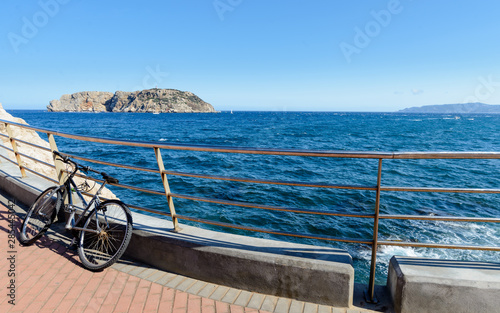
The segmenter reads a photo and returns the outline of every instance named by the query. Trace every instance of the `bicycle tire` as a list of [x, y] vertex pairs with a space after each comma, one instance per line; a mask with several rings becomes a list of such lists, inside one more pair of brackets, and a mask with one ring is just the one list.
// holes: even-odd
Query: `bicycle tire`
[[62, 196], [55, 185], [43, 191], [36, 199], [26, 214], [22, 226], [19, 240], [22, 245], [31, 245], [46, 232], [54, 220], [62, 204]]
[[[129, 208], [123, 202], [116, 200], [109, 200], [102, 203], [97, 209], [97, 217], [102, 231], [98, 234], [86, 231], [80, 231], [78, 253], [83, 266], [88, 269], [94, 271], [98, 271], [108, 267], [115, 263], [124, 253], [130, 241], [132, 234], [132, 216]], [[96, 224], [96, 209], [93, 209], [86, 218], [83, 228], [90, 229], [97, 229]]]

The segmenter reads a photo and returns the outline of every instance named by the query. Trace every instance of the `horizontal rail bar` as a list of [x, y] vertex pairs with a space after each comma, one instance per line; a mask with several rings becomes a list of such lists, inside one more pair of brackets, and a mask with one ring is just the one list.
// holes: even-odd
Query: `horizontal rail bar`
[[[127, 203], [125, 204], [130, 208], [155, 214], [171, 217], [171, 215], [169, 212], [165, 212], [151, 209], [140, 206], [134, 205]], [[82, 194], [93, 198], [94, 194], [87, 192], [81, 192]], [[99, 196], [101, 199], [106, 200], [111, 200], [108, 198], [104, 198], [106, 197]]]
[[243, 147], [236, 147], [205, 145], [192, 145], [173, 143], [162, 143], [147, 141], [132, 141], [76, 135], [17, 123], [0, 119], [0, 122], [6, 123], [15, 126], [62, 137], [90, 142], [149, 148], [156, 148], [174, 150], [209, 152], [234, 153], [268, 155], [293, 156], [323, 157], [340, 158], [356, 158], [379, 159], [500, 159], [500, 152], [377, 152], [355, 151], [321, 150], [278, 149], [266, 149]]
[[31, 143], [20, 139], [15, 138], [17, 139], [13, 139], [17, 142], [23, 143], [30, 146], [43, 150], [51, 152], [51, 149], [49, 148], [34, 144], [35, 143]]
[[[340, 213], [336, 213], [325, 211], [319, 211], [299, 209], [283, 207], [262, 205], [242, 202], [202, 197], [198, 197], [186, 195], [176, 194], [170, 194], [171, 197], [195, 201], [207, 202], [226, 205], [255, 208], [271, 210], [278, 211], [299, 213], [320, 215], [335, 216], [347, 217], [368, 218], [373, 218], [373, 215], [353, 214]], [[111, 184], [114, 186], [120, 187], [147, 193], [159, 195], [164, 195], [164, 192], [122, 184]], [[76, 176], [98, 182], [103, 184], [103, 180], [80, 174], [76, 174]]]
[[16, 162], [5, 156], [1, 154], [0, 153], [0, 157], [12, 163], [12, 164], [16, 164], [14, 165], [18, 166], [17, 162]]
[[[331, 216], [366, 218], [373, 218], [375, 215], [365, 214], [359, 214], [337, 213], [325, 211], [315, 210], [296, 209], [296, 208], [273, 206], [269, 206], [251, 203], [242, 202], [238, 201], [224, 200], [212, 198], [191, 196], [171, 193], [170, 196], [177, 198], [195, 201], [214, 203], [223, 205], [227, 205], [245, 207], [262, 209], [286, 212], [320, 215]], [[143, 188], [122, 184], [111, 184], [111, 185], [124, 188], [157, 195], [165, 195], [164, 191], [159, 191]], [[102, 183], [105, 181], [93, 177], [80, 174], [77, 173], [76, 176], [98, 182]]]
[[237, 201], [225, 200], [210, 198], [185, 195], [171, 193], [170, 196], [174, 198], [178, 198], [182, 199], [205, 202], [218, 204], [235, 206], [253, 208], [269, 210], [285, 212], [289, 212], [298, 213], [318, 215], [333, 216], [347, 217], [364, 218], [373, 218], [375, 215], [353, 214], [341, 213], [337, 213], [325, 211], [321, 211], [292, 208], [288, 207], [270, 206], [257, 204], [253, 203], [249, 203]]
[[378, 241], [378, 245], [394, 246], [409, 247], [431, 248], [448, 249], [472, 250], [493, 251], [500, 251], [500, 247], [486, 246], [462, 245], [449, 245], [445, 244], [427, 243], [409, 242], [387, 241]]
[[125, 165], [116, 163], [108, 162], [90, 158], [83, 157], [66, 153], [63, 153], [68, 157], [76, 159], [93, 163], [105, 165], [122, 168], [136, 170], [148, 172], [159, 173], [159, 169], [140, 167]]
[[411, 215], [392, 215], [382, 214], [378, 217], [381, 219], [407, 220], [418, 220], [435, 221], [458, 222], [473, 222], [480, 223], [478, 222], [493, 223], [500, 223], [500, 218], [496, 218], [474, 217], [463, 217], [441, 216], [433, 216]]
[[59, 183], [58, 181], [54, 179], [39, 173], [27, 167], [23, 166], [21, 167], [28, 171], [36, 175], [45, 179], [53, 182], [57, 184]]
[[382, 191], [390, 191], [413, 192], [437, 192], [460, 193], [486, 193], [495, 194], [500, 193], [500, 189], [492, 189], [470, 188], [445, 188], [423, 187], [404, 187], [386, 186], [381, 188]]
[[6, 138], [11, 138], [9, 136], [4, 134], [0, 133], [0, 136]]
[[311, 235], [298, 233], [278, 231], [254, 227], [245, 226], [226, 223], [203, 219], [191, 217], [180, 215], [176, 215], [177, 218], [184, 220], [217, 226], [242, 230], [278, 235], [295, 237], [311, 239], [332, 241], [349, 243], [368, 244], [372, 244], [372, 240], [365, 240], [353, 239], [341, 238], [329, 236], [325, 236]]
[[14, 150], [6, 146], [2, 145], [0, 145], [0, 147], [5, 149], [13, 153], [15, 153]]
[[[158, 191], [129, 185], [121, 184], [107, 183], [107, 185], [110, 185], [127, 189], [134, 190], [142, 192], [164, 196], [166, 192], [162, 191]], [[81, 174], [78, 173], [74, 175], [77, 176], [81, 178], [91, 180], [100, 183], [104, 183], [104, 180]], [[69, 173], [69, 170], [64, 172]]]
[[[110, 184], [114, 186], [132, 190], [148, 193], [157, 195], [161, 195], [164, 196], [165, 194], [165, 192], [163, 191], [159, 191], [143, 188], [133, 186], [129, 185], [121, 184]], [[103, 181], [101, 180], [97, 180], [102, 183]], [[108, 184], [109, 186], [109, 183]]]
[[247, 178], [243, 178], [223, 176], [218, 176], [199, 174], [187, 173], [183, 172], [167, 171], [166, 170], [162, 172], [168, 175], [198, 178], [219, 180], [252, 183], [266, 184], [283, 185], [291, 186], [308, 187], [321, 188], [342, 189], [365, 190], [376, 190], [376, 186], [365, 186], [343, 185], [321, 184], [313, 184], [304, 182], [292, 181], [265, 180], [260, 180]]
[[450, 152], [447, 151], [443, 152], [396, 152], [392, 153], [392, 158], [395, 159], [500, 159], [500, 152]]
[[30, 156], [20, 152], [17, 153], [22, 156], [37, 162], [37, 163], [42, 164], [44, 165], [52, 168], [55, 169], [55, 166], [53, 164], [47, 163], [34, 157]]
[[139, 206], [133, 205], [127, 203], [127, 206], [134, 209], [151, 213], [166, 216], [171, 217], [171, 215], [169, 212], [165, 212], [151, 209]]

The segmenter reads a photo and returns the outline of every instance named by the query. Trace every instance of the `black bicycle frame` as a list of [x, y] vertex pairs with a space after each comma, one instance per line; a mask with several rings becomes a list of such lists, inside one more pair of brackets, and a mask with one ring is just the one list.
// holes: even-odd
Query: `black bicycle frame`
[[[69, 230], [84, 231], [90, 232], [94, 232], [98, 233], [100, 229], [99, 223], [97, 217], [97, 210], [95, 211], [97, 224], [97, 230], [93, 230], [79, 227], [75, 227], [75, 225], [79, 225], [79, 223], [85, 216], [86, 218], [87, 213], [92, 207], [97, 208], [100, 204], [100, 200], [98, 195], [105, 186], [106, 182], [104, 182], [88, 204], [76, 185], [73, 178], [76, 173], [78, 167], [75, 163], [75, 171], [69, 174], [64, 183], [64, 189], [62, 193], [62, 199], [67, 199], [68, 202], [63, 209], [66, 212], [70, 213], [70, 216], [67, 221], [65, 228]], [[76, 211], [73, 201], [73, 190], [74, 190], [82, 202], [83, 206], [83, 211], [78, 217], [78, 219], [75, 219]]]

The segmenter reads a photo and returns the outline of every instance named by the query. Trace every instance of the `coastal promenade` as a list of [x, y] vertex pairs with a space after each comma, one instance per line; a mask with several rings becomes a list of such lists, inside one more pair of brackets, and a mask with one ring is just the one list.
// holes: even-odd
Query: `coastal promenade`
[[[62, 224], [54, 224], [44, 237], [32, 246], [26, 247], [20, 246], [18, 242], [18, 233], [26, 208], [19, 200], [11, 197], [2, 188], [0, 196], [0, 273], [2, 290], [0, 298], [0, 312], [176, 312], [241, 313], [252, 312], [301, 313], [345, 313], [368, 312], [390, 312], [387, 306], [382, 303], [374, 307], [369, 307], [362, 298], [362, 292], [358, 291], [353, 302], [360, 305], [349, 308], [338, 308], [231, 288], [202, 281], [160, 270], [129, 259], [123, 259], [104, 271], [95, 273], [82, 268], [76, 251], [67, 249], [69, 240]], [[20, 179], [14, 168], [2, 161], [0, 165], [0, 176], [11, 175], [16, 179]]]

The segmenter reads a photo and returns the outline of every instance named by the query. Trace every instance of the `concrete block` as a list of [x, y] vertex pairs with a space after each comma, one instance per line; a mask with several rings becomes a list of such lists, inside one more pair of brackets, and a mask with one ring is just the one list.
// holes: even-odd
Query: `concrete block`
[[421, 313], [430, 312], [434, 313], [445, 312], [463, 313], [470, 312], [500, 312], [500, 263], [472, 262], [468, 261], [446, 260], [395, 256], [390, 260], [388, 279], [387, 284], [397, 313]]
[[252, 296], [252, 293], [248, 291], [242, 291], [234, 302], [235, 305], [246, 307], [247, 304]]
[[265, 298], [265, 295], [256, 293], [253, 293], [253, 294], [250, 300], [246, 306], [249, 308], [260, 310], [260, 309]]

